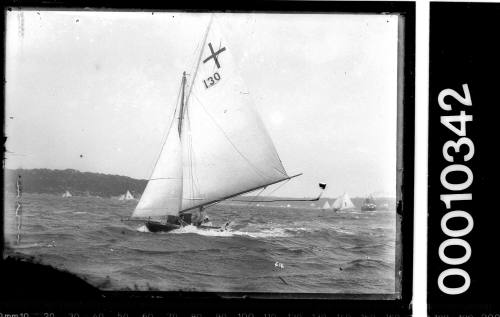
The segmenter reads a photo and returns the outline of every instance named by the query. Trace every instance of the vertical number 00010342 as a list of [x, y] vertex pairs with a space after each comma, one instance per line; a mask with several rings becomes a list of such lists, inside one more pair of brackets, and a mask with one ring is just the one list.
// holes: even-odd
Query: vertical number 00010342
[[[440, 195], [440, 200], [444, 203], [447, 213], [441, 218], [441, 230], [448, 238], [440, 244], [438, 251], [440, 260], [449, 265], [454, 266], [443, 271], [438, 278], [438, 287], [444, 293], [450, 295], [456, 295], [464, 293], [470, 286], [470, 277], [468, 273], [459, 266], [467, 262], [471, 256], [471, 245], [463, 238], [472, 231], [474, 225], [472, 216], [466, 211], [456, 209], [460, 201], [468, 201], [472, 200], [472, 194], [465, 192], [470, 186], [473, 180], [473, 172], [467, 164], [473, 157], [475, 150], [473, 141], [466, 136], [466, 123], [473, 121], [473, 115], [467, 115], [466, 111], [461, 110], [458, 114], [441, 116], [440, 121], [444, 126], [458, 136], [458, 139], [445, 141], [442, 150], [443, 158], [447, 163], [453, 163], [448, 165], [441, 171], [440, 178], [440, 182], [444, 189], [457, 193]], [[467, 84], [462, 84], [463, 96], [452, 89], [445, 89], [440, 92], [438, 96], [438, 103], [441, 109], [447, 112], [452, 111], [452, 107], [450, 103], [446, 103], [445, 98], [449, 96], [459, 102], [462, 106], [471, 107], [472, 103], [470, 92]], [[446, 248], [450, 246], [455, 246], [462, 247], [466, 253], [462, 256], [457, 258], [453, 257], [448, 257], [445, 253]], [[465, 227], [458, 230], [448, 228], [448, 221], [454, 218], [462, 218], [466, 220], [467, 224]], [[445, 284], [445, 278], [451, 276], [458, 276], [462, 277], [464, 281], [462, 285], [458, 287], [447, 287]], [[465, 181], [454, 183], [449, 181], [448, 176], [454, 174], [461, 174], [465, 176]], [[462, 164], [456, 164], [455, 160], [460, 157], [464, 160]], [[456, 105], [457, 108], [461, 105]]]

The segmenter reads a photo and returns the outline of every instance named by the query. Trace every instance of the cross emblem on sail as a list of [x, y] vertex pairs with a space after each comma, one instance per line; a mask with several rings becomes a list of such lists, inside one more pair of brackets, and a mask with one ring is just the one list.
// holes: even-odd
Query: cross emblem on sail
[[[170, 215], [178, 215], [191, 209], [206, 206], [237, 195], [267, 186], [290, 178], [284, 168], [271, 139], [261, 119], [255, 110], [250, 95], [240, 93], [247, 90], [237, 71], [229, 49], [230, 44], [223, 40], [221, 34], [213, 23], [207, 30], [195, 73], [191, 75], [191, 82], [185, 90], [187, 95], [181, 98], [181, 106], [177, 107], [176, 116], [183, 120], [174, 120], [146, 188], [132, 216], [137, 217], [164, 217]], [[215, 52], [211, 43], [227, 43]], [[218, 55], [224, 51], [224, 67], [221, 67]], [[208, 46], [211, 55], [200, 62]], [[208, 87], [210, 77], [215, 83]], [[213, 59], [214, 64], [207, 62]]]
[[210, 59], [214, 59], [215, 64], [219, 70], [220, 66], [217, 56], [219, 54], [226, 50], [226, 49], [227, 48], [223, 47], [216, 52], [214, 52], [213, 48], [211, 43], [209, 41], [208, 46], [210, 50], [211, 54], [211, 55], [202, 62], [205, 63], [209, 61]]

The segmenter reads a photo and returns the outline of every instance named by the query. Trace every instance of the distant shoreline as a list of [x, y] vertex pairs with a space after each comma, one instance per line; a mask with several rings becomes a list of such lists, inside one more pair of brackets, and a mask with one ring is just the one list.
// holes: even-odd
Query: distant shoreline
[[5, 177], [5, 192], [15, 192], [15, 186], [18, 175], [21, 175], [23, 187], [23, 191], [27, 193], [33, 193], [62, 194], [68, 191], [75, 196], [97, 196], [105, 198], [109, 198], [122, 195], [129, 191], [135, 196], [140, 196], [146, 187], [147, 180], [135, 179], [130, 177], [88, 172], [82, 172], [72, 169], [59, 170], [43, 169], [4, 169]]
[[[62, 195], [68, 190], [73, 196], [82, 197], [117, 198], [128, 191], [136, 198], [140, 198], [147, 184], [147, 180], [141, 179], [136, 179], [125, 176], [86, 172], [82, 172], [72, 169], [59, 170], [43, 169], [5, 169], [5, 191], [8, 193], [15, 193], [16, 178], [20, 175], [23, 183], [23, 189], [24, 193]], [[225, 204], [250, 204], [255, 205], [264, 204], [268, 206], [285, 207], [290, 203], [284, 202], [251, 202], [257, 196], [242, 196], [232, 199], [229, 199]], [[290, 202], [293, 206], [297, 206], [313, 208], [321, 208], [327, 201], [330, 205], [335, 201], [336, 197], [324, 197], [319, 200], [312, 202]], [[376, 205], [381, 205], [386, 204], [391, 209], [395, 208], [395, 197], [375, 197]], [[366, 197], [352, 197], [351, 199], [358, 210]], [[271, 196], [258, 196], [258, 200], [274, 199], [278, 198], [283, 199], [298, 199], [296, 198]], [[233, 201], [240, 199], [248, 200], [248, 202], [239, 202]]]

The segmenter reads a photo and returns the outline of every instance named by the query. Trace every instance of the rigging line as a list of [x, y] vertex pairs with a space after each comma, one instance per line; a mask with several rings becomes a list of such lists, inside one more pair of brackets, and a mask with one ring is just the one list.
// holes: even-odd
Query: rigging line
[[182, 87], [182, 80], [181, 82], [181, 88], [179, 89], [176, 101], [176, 106], [169, 126], [167, 132], [162, 139], [162, 145], [152, 170], [150, 174], [149, 178], [150, 180], [152, 176], [157, 165], [164, 147], [169, 134], [173, 125], [174, 120], [175, 122], [176, 115], [178, 108]]
[[[196, 158], [195, 156], [196, 152], [194, 151], [192, 134], [190, 137], [190, 141], [191, 161], [191, 172], [192, 178], [193, 194], [193, 198], [196, 196], [200, 196], [200, 182], [197, 176], [196, 169], [196, 167], [194, 163]], [[190, 127], [191, 129], [191, 124]]]
[[[311, 199], [282, 199], [264, 200], [258, 201], [254, 199], [249, 202], [271, 202], [290, 201], [318, 201], [319, 199], [319, 197]], [[287, 179], [287, 180], [275, 189], [270, 193], [267, 195], [271, 195], [275, 192], [280, 188], [286, 184], [291, 180], [289, 179]], [[248, 202], [248, 200], [234, 200], [232, 201], [244, 202]]]
[[[193, 199], [195, 195], [194, 192], [193, 178], [193, 174], [192, 165], [193, 167], [192, 160], [192, 140], [191, 136], [188, 131], [188, 133], [186, 142], [187, 150], [187, 161], [189, 165], [188, 166], [188, 174], [190, 190], [190, 194], [189, 199]], [[189, 113], [187, 108], [186, 110], [186, 115]], [[187, 126], [189, 132], [189, 122]]]
[[273, 169], [278, 170], [282, 175], [287, 176], [289, 176], [288, 175], [281, 159], [278, 153], [275, 145], [273, 141], [270, 137], [266, 127], [263, 122], [261, 117], [259, 116], [257, 111], [257, 113], [256, 117], [258, 122], [263, 129], [265, 133], [268, 137], [268, 146], [272, 149], [272, 153], [273, 157], [279, 161], [279, 164], [280, 170], [276, 169], [276, 167], [273, 167]]
[[288, 174], [287, 174], [285, 169], [284, 168], [280, 158], [278, 156], [278, 158], [280, 161], [281, 165], [283, 168], [283, 170], [281, 170], [275, 167], [273, 167], [274, 170], [280, 173], [285, 176], [288, 176]]
[[287, 180], [281, 184], [276, 188], [267, 195], [271, 195], [286, 184], [291, 180], [289, 179]]
[[254, 200], [258, 198], [266, 188], [267, 187], [263, 187], [252, 200], [250, 200], [246, 206], [250, 206], [254, 201]]
[[[190, 176], [191, 194], [191, 199], [194, 199], [197, 194], [196, 192], [195, 194], [195, 187], [196, 187], [194, 183], [195, 182], [193, 166], [193, 153], [192, 136], [190, 133], [188, 136], [188, 147], [189, 167]], [[188, 125], [189, 131], [191, 126], [189, 121]], [[189, 112], [186, 113], [189, 114]]]
[[190, 69], [190, 73], [188, 75], [190, 76], [190, 80], [192, 78], [191, 75], [192, 74], [194, 73], [196, 66], [196, 62], [198, 57], [198, 53], [202, 48], [202, 44], [203, 38], [200, 38], [197, 42], [197, 44], [195, 50], [193, 50], [190, 60], [189, 65], [191, 65]]
[[195, 81], [202, 56], [205, 46], [208, 35], [212, 22], [213, 22], [214, 14], [212, 13], [204, 36], [203, 43], [201, 47], [199, 56], [197, 61], [196, 66], [191, 82], [189, 89], [188, 94], [186, 97], [185, 105], [187, 106], [189, 102], [189, 100], [192, 90], [194, 86], [194, 81]]
[[223, 134], [224, 136], [239, 155], [253, 168], [255, 172], [265, 180], [270, 179], [265, 174], [252, 164], [252, 162], [245, 156], [243, 154], [230, 139], [222, 128], [215, 120], [211, 115], [206, 109], [203, 104], [198, 98], [195, 94], [193, 94], [197, 101], [198, 101], [205, 112], [216, 126]]
[[[293, 201], [301, 201], [305, 202], [314, 201], [318, 201], [320, 197], [315, 197], [317, 198], [307, 199], [277, 199], [271, 200], [253, 201], [254, 202], [276, 202]], [[243, 200], [235, 200], [233, 201], [246, 202]]]
[[[225, 200], [221, 200], [214, 202], [203, 206], [204, 209], [208, 208], [221, 203], [221, 202]], [[259, 192], [256, 197], [253, 198], [256, 199], [266, 188], [267, 187], [263, 187]], [[253, 201], [246, 201], [244, 202], [250, 202], [245, 206], [249, 206]], [[232, 201], [239, 201], [237, 200], [229, 200]]]
[[275, 155], [280, 163], [280, 165], [282, 170], [278, 170], [278, 169], [274, 167], [275, 170], [277, 170], [284, 175], [288, 175], [281, 159], [280, 156], [279, 156], [273, 141], [271, 139], [271, 144], [274, 151]]
[[[199, 181], [196, 177], [196, 174], [194, 168], [193, 160], [194, 153], [192, 143], [192, 135], [189, 133], [187, 133], [187, 149], [188, 153], [189, 171], [190, 175], [189, 176], [190, 180], [191, 192], [191, 199], [195, 199], [195, 194], [198, 195], [199, 189]], [[191, 123], [189, 119], [190, 118], [189, 113], [189, 109], [187, 109], [186, 116], [188, 118], [186, 127], [190, 132], [191, 130]]]
[[[260, 200], [261, 201], [255, 200], [259, 197], [263, 190], [267, 188], [268, 187], [264, 187], [261, 192], [258, 193], [253, 199], [249, 201], [245, 200], [234, 200], [232, 201], [245, 202], [249, 202], [248, 206], [250, 203], [261, 202], [267, 202], [270, 200], [264, 200], [266, 201]], [[278, 187], [273, 190], [268, 194], [266, 195], [271, 195], [286, 184], [291, 180], [289, 179], [288, 179], [284, 181], [286, 182], [281, 183]]]

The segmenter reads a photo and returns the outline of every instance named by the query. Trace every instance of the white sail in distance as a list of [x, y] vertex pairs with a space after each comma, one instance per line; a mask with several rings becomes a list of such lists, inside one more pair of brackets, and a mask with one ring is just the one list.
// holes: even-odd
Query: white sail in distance
[[124, 198], [126, 199], [124, 200], [133, 200], [134, 198], [132, 194], [131, 194], [129, 190], [127, 190], [127, 191]]
[[221, 200], [254, 189], [289, 178], [283, 166], [272, 141], [265, 128], [261, 119], [254, 109], [252, 99], [239, 75], [232, 56], [232, 46], [223, 38], [215, 20], [210, 26], [203, 46], [199, 63], [188, 98], [186, 109], [182, 140], [183, 150], [183, 195], [182, 206], [183, 210]]
[[327, 210], [325, 209], [330, 209], [331, 207], [328, 201], [326, 201], [323, 206], [322, 209]]
[[355, 207], [347, 193], [344, 193], [343, 195], [336, 199], [332, 206], [334, 210], [344, 210], [351, 209], [355, 208]]

